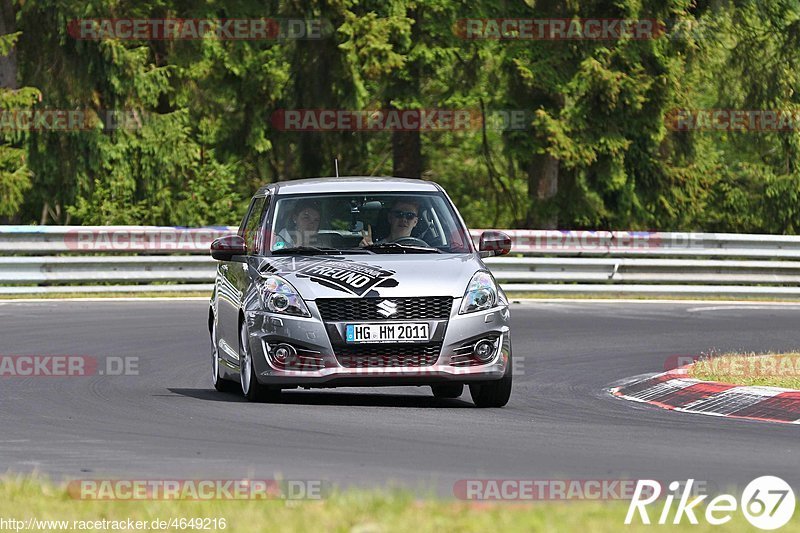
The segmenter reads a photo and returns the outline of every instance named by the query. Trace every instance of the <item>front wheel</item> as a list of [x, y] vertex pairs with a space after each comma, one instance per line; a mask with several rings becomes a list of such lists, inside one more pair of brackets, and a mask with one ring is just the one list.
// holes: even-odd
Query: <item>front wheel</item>
[[510, 398], [512, 386], [512, 375], [511, 360], [509, 357], [505, 374], [500, 380], [470, 384], [470, 394], [476, 406], [480, 408], [495, 407], [502, 407], [506, 405]]
[[235, 392], [238, 387], [235, 382], [221, 377], [221, 364], [222, 364], [218, 346], [216, 322], [212, 321], [211, 331], [212, 353], [212, 384], [217, 391], [224, 392]]
[[255, 402], [275, 402], [280, 400], [280, 389], [274, 390], [267, 387], [258, 382], [251, 352], [247, 336], [247, 326], [243, 323], [240, 327], [240, 344], [239, 348], [240, 358], [240, 375], [241, 389], [243, 394], [248, 401]]

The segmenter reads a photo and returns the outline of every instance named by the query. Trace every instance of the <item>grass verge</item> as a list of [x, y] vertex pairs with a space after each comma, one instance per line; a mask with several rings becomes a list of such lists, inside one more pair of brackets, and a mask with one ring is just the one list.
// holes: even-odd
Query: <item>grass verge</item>
[[701, 358], [692, 366], [689, 372], [691, 377], [707, 381], [714, 381], [739, 385], [760, 386], [769, 386], [793, 389], [800, 389], [800, 353], [796, 352], [786, 353], [730, 353]]
[[[234, 532], [291, 531], [326, 531], [358, 533], [422, 532], [545, 531], [569, 531], [616, 532], [622, 530], [634, 532], [652, 532], [654, 527], [641, 524], [637, 518], [632, 526], [623, 526], [629, 502], [575, 502], [520, 504], [505, 503], [479, 504], [432, 498], [421, 500], [404, 491], [350, 491], [336, 493], [321, 501], [284, 502], [279, 500], [267, 501], [85, 501], [72, 499], [66, 489], [35, 478], [6, 476], [0, 479], [0, 519], [6, 520], [5, 530], [16, 531], [8, 522], [9, 518], [22, 521], [30, 519], [68, 521], [66, 530], [53, 525], [38, 530], [63, 531], [78, 531], [76, 521], [139, 521], [152, 524], [153, 520], [192, 519], [217, 519], [216, 526], [205, 530]], [[684, 518], [685, 525], [665, 527], [670, 531], [715, 532], [721, 530], [700, 519], [700, 525], [693, 526]], [[734, 526], [737, 531], [758, 531], [748, 525], [741, 513], [736, 512], [728, 526]], [[800, 532], [800, 523], [796, 519], [780, 530], [787, 532]], [[663, 504], [659, 503], [650, 512], [651, 520], [657, 520]], [[198, 528], [166, 527], [159, 531], [184, 531]], [[225, 519], [225, 528], [220, 527], [220, 519]], [[95, 527], [84, 530], [103, 530]]]

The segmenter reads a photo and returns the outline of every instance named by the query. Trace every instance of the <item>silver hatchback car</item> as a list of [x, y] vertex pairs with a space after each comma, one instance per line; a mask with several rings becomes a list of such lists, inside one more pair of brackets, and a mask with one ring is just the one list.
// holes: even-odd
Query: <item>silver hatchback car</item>
[[437, 398], [458, 398], [467, 384], [478, 407], [503, 407], [509, 400], [512, 384], [511, 344], [508, 300], [481, 258], [510, 252], [511, 240], [504, 232], [484, 231], [477, 250], [459, 214], [444, 190], [436, 183], [412, 179], [352, 177], [295, 180], [267, 185], [256, 193], [237, 234], [219, 238], [211, 245], [211, 254], [219, 263], [207, 321], [212, 342], [213, 384], [220, 391], [241, 390], [250, 401], [279, 401], [282, 389], [353, 386], [430, 386]]

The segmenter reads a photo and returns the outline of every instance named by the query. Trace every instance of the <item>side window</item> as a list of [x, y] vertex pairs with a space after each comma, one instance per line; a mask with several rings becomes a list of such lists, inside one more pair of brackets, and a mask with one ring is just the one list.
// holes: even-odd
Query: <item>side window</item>
[[260, 242], [259, 228], [266, 201], [266, 197], [258, 197], [253, 200], [248, 215], [244, 224], [244, 232], [243, 236], [247, 247], [248, 253], [253, 253], [257, 251], [257, 247]]
[[254, 247], [250, 252], [263, 255], [270, 244], [272, 229], [271, 221], [267, 215], [270, 210], [271, 200], [271, 196], [268, 194], [265, 198], [261, 210], [260, 221], [257, 227], [257, 239]]
[[238, 229], [237, 234], [244, 237], [245, 227], [251, 214], [253, 210], [254, 205], [258, 198], [251, 199], [251, 201], [243, 219]]

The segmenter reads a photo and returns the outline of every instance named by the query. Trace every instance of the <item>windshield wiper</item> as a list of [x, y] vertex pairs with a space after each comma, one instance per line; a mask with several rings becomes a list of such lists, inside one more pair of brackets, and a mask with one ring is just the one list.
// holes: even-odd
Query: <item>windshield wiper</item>
[[272, 255], [279, 255], [283, 254], [287, 255], [292, 254], [317, 255], [328, 254], [343, 254], [345, 251], [334, 248], [310, 246], [294, 246], [296, 247], [291, 247], [272, 250]]
[[379, 251], [383, 250], [392, 251], [399, 251], [403, 253], [442, 253], [439, 249], [435, 248], [411, 245], [405, 245], [394, 242], [385, 242], [381, 243], [376, 243], [362, 247], [365, 249], [372, 251]]

